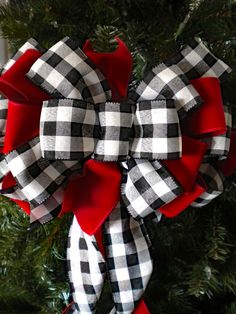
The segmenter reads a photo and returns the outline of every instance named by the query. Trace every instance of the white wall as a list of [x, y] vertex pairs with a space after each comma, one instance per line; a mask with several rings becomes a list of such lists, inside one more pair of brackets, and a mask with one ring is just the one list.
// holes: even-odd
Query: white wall
[[[9, 54], [8, 50], [7, 41], [4, 39], [0, 37], [0, 68], [3, 64], [7, 63], [6, 62], [9, 58]], [[4, 3], [8, 2], [8, 0], [0, 0], [0, 5]]]

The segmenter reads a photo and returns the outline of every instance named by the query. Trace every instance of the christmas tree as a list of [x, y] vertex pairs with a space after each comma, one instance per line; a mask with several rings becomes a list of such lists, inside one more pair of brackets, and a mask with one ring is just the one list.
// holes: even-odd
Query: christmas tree
[[[132, 76], [129, 88], [133, 88], [153, 66], [173, 55], [182, 45], [197, 35], [209, 46], [213, 53], [229, 64], [233, 71], [226, 82], [222, 83], [223, 101], [231, 106], [235, 117], [236, 88], [236, 2], [232, 0], [183, 0], [179, 1], [167, 0], [108, 1], [104, 0], [84, 1], [66, 0], [23, 0], [13, 1], [0, 6], [0, 26], [3, 36], [8, 39], [10, 51], [14, 52], [31, 37], [36, 38], [46, 49], [65, 36], [69, 36], [79, 41], [81, 45], [90, 37], [97, 51], [112, 51], [117, 46], [113, 36], [118, 35], [126, 43], [133, 55], [133, 65]], [[154, 271], [145, 296], [145, 300], [152, 314], [236, 314], [236, 211], [235, 176], [231, 176], [223, 194], [210, 204], [202, 208], [189, 208], [173, 219], [163, 218], [159, 224], [149, 222], [148, 227], [153, 245], [154, 263]], [[66, 245], [72, 214], [68, 214], [34, 230], [29, 230], [29, 223], [27, 215], [8, 199], [0, 197], [0, 313], [32, 313], [37, 314], [60, 313], [70, 302], [70, 292], [66, 269]], [[97, 313], [107, 313], [112, 306], [108, 284], [104, 289]]]

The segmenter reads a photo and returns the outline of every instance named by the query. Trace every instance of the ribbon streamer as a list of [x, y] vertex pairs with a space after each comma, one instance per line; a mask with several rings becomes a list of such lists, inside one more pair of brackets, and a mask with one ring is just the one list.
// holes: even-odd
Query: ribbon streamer
[[152, 272], [152, 259], [149, 252], [150, 243], [144, 225], [137, 222], [129, 216], [124, 205], [118, 204], [104, 225], [104, 243], [106, 251], [106, 262], [98, 249], [98, 245], [94, 236], [90, 236], [82, 231], [76, 219], [73, 222], [70, 231], [67, 252], [67, 256], [69, 267], [69, 276], [72, 289], [74, 304], [74, 309], [73, 313], [95, 313], [97, 303], [101, 294], [105, 278], [106, 270], [108, 273], [115, 307], [109, 313], [123, 313], [128, 314], [133, 312], [142, 296], [145, 290]]

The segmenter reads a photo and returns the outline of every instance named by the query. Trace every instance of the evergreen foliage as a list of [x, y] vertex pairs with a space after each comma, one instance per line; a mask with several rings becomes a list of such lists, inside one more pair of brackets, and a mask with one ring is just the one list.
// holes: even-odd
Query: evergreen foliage
[[[137, 84], [147, 70], [177, 51], [183, 43], [189, 40], [195, 35], [199, 35], [217, 55], [227, 62], [234, 70], [229, 79], [222, 87], [225, 102], [229, 102], [235, 111], [236, 97], [236, 0], [162, 0], [158, 1], [152, 0], [87, 0], [29, 0], [25, 1], [13, 1], [9, 4], [0, 6], [0, 26], [3, 36], [8, 38], [12, 53], [30, 37], [35, 37], [43, 46], [48, 47], [64, 36], [70, 36], [82, 43], [91, 37], [96, 51], [109, 51], [115, 49], [114, 35], [118, 34], [127, 44], [132, 52], [134, 59], [133, 74], [130, 88]], [[157, 225], [151, 222], [148, 226], [153, 242], [153, 254], [155, 261], [153, 276], [148, 288], [146, 299], [152, 314], [236, 314], [236, 183], [234, 175], [224, 194], [209, 205], [201, 209], [189, 208], [173, 220], [165, 218]], [[30, 231], [28, 218], [10, 201], [1, 197], [0, 206], [0, 314], [12, 313], [59, 314], [69, 301], [69, 288], [67, 280], [65, 260], [67, 235], [72, 215], [67, 215], [40, 228]], [[105, 286], [98, 314], [105, 313], [111, 302], [109, 287]]]

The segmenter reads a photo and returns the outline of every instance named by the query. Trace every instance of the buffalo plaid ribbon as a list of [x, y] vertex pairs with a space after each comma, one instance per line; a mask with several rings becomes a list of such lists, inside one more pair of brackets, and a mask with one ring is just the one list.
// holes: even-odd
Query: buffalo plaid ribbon
[[183, 72], [189, 80], [201, 77], [216, 77], [222, 80], [231, 72], [231, 68], [224, 62], [215, 56], [202, 41], [200, 38], [195, 37], [186, 45], [173, 57], [168, 60], [169, 63], [177, 65]]
[[27, 75], [35, 84], [47, 92], [53, 97], [58, 98], [66, 98], [81, 99], [95, 103], [103, 102], [111, 98], [111, 92], [106, 80], [103, 75], [88, 58], [79, 47], [80, 46], [68, 37], [66, 37], [59, 41], [41, 56], [33, 65]]
[[136, 107], [128, 103], [114, 103], [110, 102], [102, 103], [97, 107], [92, 104], [83, 101], [68, 99], [44, 101], [41, 117], [40, 128], [40, 140], [42, 153], [45, 158], [50, 159], [81, 160], [91, 155], [93, 159], [104, 161], [121, 161], [126, 160], [129, 155], [135, 158], [154, 159], [176, 159], [181, 156], [182, 146], [181, 135], [178, 116], [174, 103], [174, 101], [165, 98], [153, 101], [143, 101], [136, 104]]
[[224, 189], [224, 182], [225, 178], [224, 176], [218, 168], [211, 164], [208, 163], [204, 163], [200, 166], [199, 173], [201, 175], [205, 182], [207, 187], [206, 191], [191, 204], [192, 207], [202, 207], [208, 204], [222, 193]]
[[217, 159], [221, 160], [227, 158], [229, 152], [230, 146], [230, 141], [232, 125], [232, 116], [231, 109], [228, 105], [224, 105], [224, 113], [226, 125], [226, 132], [223, 134], [207, 138], [203, 138], [202, 141], [206, 142], [208, 144], [208, 148], [205, 154], [204, 158], [204, 162], [208, 162], [213, 159]]
[[143, 222], [137, 222], [129, 215], [122, 201], [114, 209], [104, 225], [103, 231], [104, 235], [104, 244], [106, 252], [106, 261], [103, 257], [98, 248], [96, 240], [94, 236], [90, 236], [83, 232], [75, 218], [74, 219], [70, 230], [67, 251], [68, 268], [74, 303], [73, 308], [70, 313], [95, 313], [97, 303], [101, 294], [105, 278], [107, 273], [111, 287], [114, 306], [110, 313], [132, 313], [144, 293], [152, 272], [152, 259], [149, 250], [150, 242]]

